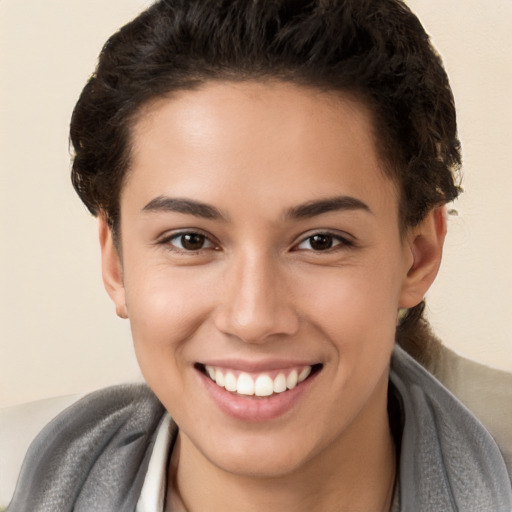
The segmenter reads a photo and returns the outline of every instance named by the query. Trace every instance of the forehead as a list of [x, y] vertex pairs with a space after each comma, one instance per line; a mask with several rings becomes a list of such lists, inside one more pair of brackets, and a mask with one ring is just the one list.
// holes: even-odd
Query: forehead
[[395, 198], [395, 187], [385, 173], [376, 149], [371, 115], [366, 107], [351, 97], [280, 82], [212, 82], [195, 90], [181, 91], [170, 97], [157, 99], [143, 109], [133, 127], [132, 138], [131, 169], [121, 196], [121, 205], [130, 196], [129, 190], [137, 189], [140, 200], [150, 200], [162, 194], [187, 197], [201, 195], [199, 199], [216, 203], [231, 193], [253, 198], [255, 205], [272, 201], [285, 208], [315, 197], [333, 196], [333, 192], [355, 196], [373, 196], [372, 201], [389, 202], [391, 196]]

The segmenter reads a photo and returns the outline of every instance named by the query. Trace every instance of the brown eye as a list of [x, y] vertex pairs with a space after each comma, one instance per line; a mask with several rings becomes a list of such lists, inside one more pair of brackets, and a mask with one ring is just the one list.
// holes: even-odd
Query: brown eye
[[169, 239], [169, 243], [173, 246], [181, 250], [186, 251], [197, 251], [213, 247], [212, 242], [204, 235], [200, 233], [195, 233], [182, 233], [175, 236]]
[[331, 235], [321, 234], [310, 237], [309, 242], [310, 245], [313, 250], [320, 251], [327, 250], [333, 247], [334, 243], [333, 237]]
[[317, 233], [303, 239], [296, 247], [297, 250], [305, 250], [319, 252], [328, 250], [339, 247], [348, 247], [352, 246], [352, 243], [338, 235], [327, 233]]

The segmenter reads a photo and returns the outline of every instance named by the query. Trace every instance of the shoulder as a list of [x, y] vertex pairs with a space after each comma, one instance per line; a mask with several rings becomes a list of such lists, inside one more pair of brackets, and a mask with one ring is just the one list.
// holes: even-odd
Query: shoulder
[[485, 510], [508, 511], [512, 509], [512, 495], [511, 480], [502, 452], [488, 431], [469, 409], [464, 405], [431, 374], [401, 349], [396, 346], [391, 363], [390, 379], [393, 392], [397, 396], [403, 416], [403, 428], [400, 446], [400, 496], [406, 510], [452, 510], [454, 501], [460, 510], [475, 511]]
[[0, 410], [0, 509], [6, 506], [13, 494], [22, 463], [29, 446], [42, 428], [61, 412], [85, 395], [68, 395], [43, 399], [2, 408]]
[[29, 453], [43, 451], [73, 443], [79, 440], [84, 447], [100, 443], [119, 430], [142, 431], [151, 427], [151, 419], [159, 418], [163, 412], [163, 407], [155, 396], [145, 384], [130, 384], [110, 387], [88, 394], [65, 409], [50, 422], [39, 434], [30, 447]]
[[442, 347], [433, 370], [434, 376], [468, 408], [483, 424], [495, 439], [502, 452], [510, 472], [512, 473], [512, 373], [495, 369], [460, 356], [446, 347]]
[[115, 386], [88, 395], [67, 408], [47, 425], [33, 441], [25, 457], [10, 510], [65, 510], [71, 506], [76, 510], [95, 510], [94, 500], [101, 496], [102, 503], [111, 503], [114, 509], [123, 510], [123, 503], [135, 496], [143, 480], [156, 430], [164, 414], [164, 408], [147, 386], [141, 384]]

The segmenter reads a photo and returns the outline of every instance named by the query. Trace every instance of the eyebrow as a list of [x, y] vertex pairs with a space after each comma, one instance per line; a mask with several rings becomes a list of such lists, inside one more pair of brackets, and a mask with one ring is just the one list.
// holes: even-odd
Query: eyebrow
[[[293, 207], [287, 210], [285, 214], [285, 218], [295, 220], [310, 218], [334, 211], [347, 211], [360, 210], [372, 213], [368, 205], [356, 198], [348, 196], [337, 196], [335, 197], [312, 201]], [[210, 220], [227, 220], [227, 216], [223, 215], [220, 210], [213, 206], [194, 200], [182, 198], [174, 198], [166, 196], [158, 196], [143, 207], [142, 211], [147, 212], [174, 212], [186, 214]]]
[[200, 202], [192, 200], [179, 198], [173, 198], [166, 196], [158, 196], [145, 205], [142, 211], [147, 212], [174, 212], [186, 214], [201, 218], [213, 220], [226, 220], [226, 217], [216, 208], [210, 205]]
[[304, 219], [313, 217], [335, 211], [346, 211], [361, 210], [369, 213], [373, 213], [368, 205], [356, 198], [349, 196], [338, 196], [309, 202], [289, 209], [286, 214], [286, 218], [293, 219]]

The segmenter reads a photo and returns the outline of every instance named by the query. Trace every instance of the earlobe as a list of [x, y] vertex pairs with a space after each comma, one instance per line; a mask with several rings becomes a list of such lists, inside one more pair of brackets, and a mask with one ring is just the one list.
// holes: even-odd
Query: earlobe
[[422, 222], [418, 226], [414, 227], [408, 235], [407, 249], [412, 256], [412, 263], [408, 269], [402, 287], [400, 301], [400, 308], [412, 308], [421, 302], [437, 275], [441, 263], [443, 247], [447, 229], [446, 208], [443, 206], [432, 209]]
[[125, 320], [128, 316], [123, 278], [123, 272], [121, 259], [118, 251], [114, 243], [112, 232], [105, 217], [101, 214], [99, 217], [99, 238], [101, 250], [102, 268], [102, 273], [104, 285], [107, 292], [115, 305], [117, 315]]

